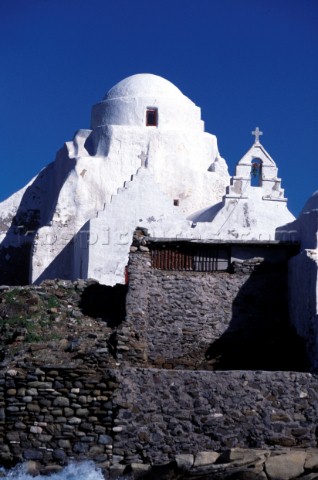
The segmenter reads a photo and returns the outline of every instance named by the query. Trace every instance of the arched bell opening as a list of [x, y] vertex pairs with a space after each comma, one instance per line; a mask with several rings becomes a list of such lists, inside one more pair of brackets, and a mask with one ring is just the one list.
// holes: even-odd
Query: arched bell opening
[[260, 159], [256, 158], [252, 160], [251, 165], [251, 186], [254, 187], [258, 187], [262, 185], [262, 162]]

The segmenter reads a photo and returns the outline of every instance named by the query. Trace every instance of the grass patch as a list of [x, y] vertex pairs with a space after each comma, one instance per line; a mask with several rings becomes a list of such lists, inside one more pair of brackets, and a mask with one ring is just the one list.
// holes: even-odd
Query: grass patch
[[[0, 319], [0, 332], [2, 328], [7, 332], [9, 331], [8, 339], [14, 336], [14, 332], [21, 329], [25, 329], [25, 336], [24, 341], [27, 343], [35, 343], [44, 341], [55, 340], [60, 340], [61, 337], [54, 331], [52, 329], [52, 320], [44, 314], [31, 318], [21, 315], [16, 315], [9, 317], [5, 319]], [[2, 330], [2, 336], [4, 337], [5, 333]]]
[[37, 343], [41, 341], [42, 339], [36, 332], [32, 331], [30, 332], [28, 332], [25, 338], [25, 341], [28, 343]]
[[20, 291], [17, 289], [13, 289], [4, 294], [4, 298], [7, 303], [11, 305], [15, 305], [15, 304], [19, 303], [20, 299], [19, 298]]
[[47, 303], [47, 307], [50, 308], [57, 308], [59, 305], [59, 301], [56, 296], [52, 295], [48, 298]]

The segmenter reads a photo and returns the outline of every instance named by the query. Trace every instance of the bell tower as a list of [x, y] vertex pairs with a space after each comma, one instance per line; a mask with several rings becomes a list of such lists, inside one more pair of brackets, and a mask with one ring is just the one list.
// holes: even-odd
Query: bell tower
[[255, 196], [264, 201], [271, 201], [288, 202], [284, 195], [284, 191], [281, 186], [281, 180], [278, 176], [278, 169], [274, 161], [260, 142], [259, 137], [264, 134], [257, 127], [252, 133], [255, 137], [254, 143], [247, 153], [241, 159], [237, 164], [235, 174], [231, 179], [231, 183], [227, 190], [225, 199], [236, 198], [249, 198]]

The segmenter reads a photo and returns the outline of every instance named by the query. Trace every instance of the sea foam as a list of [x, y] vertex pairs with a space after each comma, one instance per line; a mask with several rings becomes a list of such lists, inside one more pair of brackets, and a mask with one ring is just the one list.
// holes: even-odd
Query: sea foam
[[0, 468], [0, 479], [3, 480], [106, 480], [100, 468], [96, 467], [93, 462], [86, 461], [86, 462], [77, 463], [73, 463], [66, 466], [63, 470], [58, 473], [54, 473], [48, 476], [39, 475], [35, 477], [27, 473], [25, 464], [19, 465], [14, 468], [10, 470], [5, 470]]

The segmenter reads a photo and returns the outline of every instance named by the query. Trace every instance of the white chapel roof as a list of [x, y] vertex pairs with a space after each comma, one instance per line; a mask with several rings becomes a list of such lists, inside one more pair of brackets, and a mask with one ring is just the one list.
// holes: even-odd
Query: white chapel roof
[[169, 81], [159, 76], [152, 74], [135, 74], [124, 79], [111, 88], [105, 96], [103, 100], [108, 100], [116, 98], [129, 97], [184, 97], [181, 91], [173, 84]]
[[201, 112], [199, 108], [174, 85], [169, 81], [159, 76], [147, 73], [133, 75], [124, 79], [111, 88], [105, 96], [102, 101], [93, 106], [91, 125], [92, 129], [107, 125], [117, 126], [145, 127], [145, 113], [147, 108], [156, 108], [158, 111], [158, 128], [179, 129], [184, 129], [196, 131], [203, 131], [204, 127], [201, 117]]

